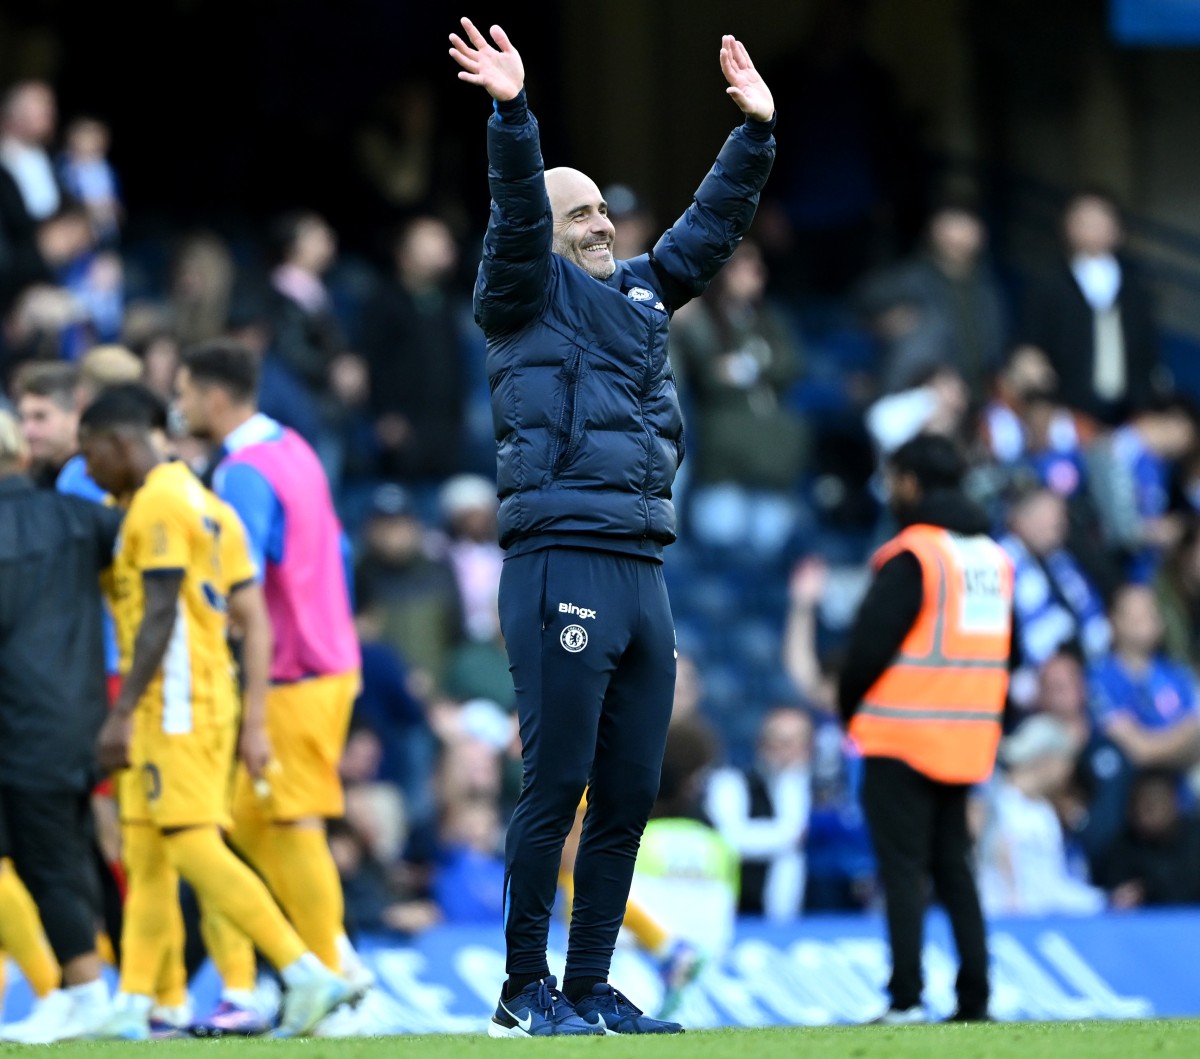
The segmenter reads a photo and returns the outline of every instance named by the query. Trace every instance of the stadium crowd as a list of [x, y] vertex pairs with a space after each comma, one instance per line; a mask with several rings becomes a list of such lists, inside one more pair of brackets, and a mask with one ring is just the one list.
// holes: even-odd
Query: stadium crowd
[[[1123, 250], [1120, 210], [1101, 190], [1079, 190], [1063, 202], [1061, 255], [1027, 277], [989, 255], [986, 213], [967, 196], [945, 196], [930, 206], [919, 240], [875, 239], [857, 262], [838, 258], [819, 285], [810, 279], [821, 263], [797, 258], [822, 245], [815, 193], [796, 172], [773, 177], [758, 225], [707, 293], [677, 314], [671, 353], [687, 416], [688, 457], [677, 485], [681, 538], [666, 556], [681, 653], [661, 815], [700, 819], [738, 859], [738, 873], [722, 876], [741, 911], [783, 922], [809, 913], [877, 909], [880, 897], [857, 794], [859, 762], [836, 713], [839, 656], [874, 546], [891, 535], [876, 476], [881, 458], [921, 431], [951, 435], [969, 455], [968, 493], [983, 506], [1015, 569], [1016, 665], [997, 773], [974, 797], [977, 872], [988, 915], [1071, 913], [1200, 901], [1200, 702], [1200, 419], [1190, 397], [1172, 388], [1149, 291]], [[228, 336], [255, 352], [261, 374], [258, 408], [306, 438], [320, 457], [353, 548], [353, 601], [364, 676], [341, 766], [347, 805], [327, 833], [345, 893], [347, 931], [410, 937], [441, 922], [497, 927], [502, 915], [503, 832], [522, 782], [513, 693], [496, 607], [503, 553], [496, 542], [494, 447], [480, 335], [469, 315], [479, 230], [417, 207], [396, 213], [387, 257], [339, 254], [338, 232], [316, 211], [287, 212], [254, 232], [172, 231], [168, 244], [129, 243], [120, 178], [108, 160], [109, 128], [86, 114], [59, 121], [52, 86], [32, 81], [9, 89], [0, 118], [0, 352], [8, 407], [19, 417], [36, 483], [51, 488], [77, 449], [78, 418], [99, 384], [135, 377], [172, 402], [183, 352], [207, 340]], [[658, 229], [634, 190], [606, 187], [622, 258], [642, 252]], [[649, 927], [647, 946], [670, 977], [679, 964], [681, 934]], [[173, 422], [177, 453], [199, 471], [211, 454]], [[114, 861], [113, 830], [99, 820], [99, 840]]]

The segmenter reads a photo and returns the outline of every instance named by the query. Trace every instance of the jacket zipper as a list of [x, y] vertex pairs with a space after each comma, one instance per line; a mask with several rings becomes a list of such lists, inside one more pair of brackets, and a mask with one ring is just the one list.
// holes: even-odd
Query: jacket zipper
[[[575, 446], [575, 438], [578, 413], [578, 387], [581, 374], [584, 351], [582, 347], [575, 345], [565, 376], [566, 390], [558, 419], [554, 456], [551, 472], [552, 478], [557, 478], [569, 462]], [[566, 443], [562, 442], [565, 427]]]

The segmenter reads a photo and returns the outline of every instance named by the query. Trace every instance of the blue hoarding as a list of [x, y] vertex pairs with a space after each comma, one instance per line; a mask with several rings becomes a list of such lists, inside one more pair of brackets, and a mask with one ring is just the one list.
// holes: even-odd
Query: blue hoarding
[[[1111, 1018], [1200, 1015], [1200, 990], [1196, 989], [1195, 954], [1200, 948], [1200, 909], [1101, 915], [1095, 918], [1001, 919], [990, 924], [994, 1016], [1003, 1020]], [[882, 1010], [889, 963], [882, 922], [878, 917], [814, 917], [783, 928], [755, 921], [740, 921], [730, 950], [707, 965], [675, 1016], [691, 1027], [845, 1024], [866, 1020]], [[372, 1033], [472, 1032], [483, 1030], [505, 972], [500, 930], [443, 927], [403, 945], [365, 938], [360, 948], [381, 983], [373, 1002]], [[955, 950], [943, 915], [930, 915], [925, 954], [926, 1002], [932, 1017], [943, 1017], [954, 1009]], [[652, 964], [635, 947], [620, 945], [611, 979], [648, 1010], [655, 1010], [662, 988]], [[218, 986], [212, 967], [206, 965], [192, 984], [197, 1012], [213, 1006]], [[29, 1005], [28, 987], [11, 966], [5, 1018], [19, 1017]], [[556, 924], [551, 939], [551, 969], [561, 975], [564, 936]]]
[[1200, 0], [1110, 0], [1110, 24], [1113, 37], [1118, 43], [1134, 45], [1179, 46], [1200, 44]]

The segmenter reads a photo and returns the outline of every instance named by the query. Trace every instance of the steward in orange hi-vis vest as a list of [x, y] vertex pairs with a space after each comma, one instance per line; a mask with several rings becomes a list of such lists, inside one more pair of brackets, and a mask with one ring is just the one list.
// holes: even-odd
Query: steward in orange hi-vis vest
[[970, 784], [987, 780], [994, 766], [1008, 686], [1013, 582], [1012, 564], [1001, 548], [986, 536], [957, 534], [935, 525], [911, 525], [877, 551], [872, 561], [874, 571], [900, 552], [910, 552], [920, 564], [922, 579], [922, 606], [895, 659], [865, 694], [849, 728], [863, 756], [898, 759], [924, 775], [941, 783]]
[[874, 556], [872, 581], [858, 610], [838, 685], [838, 708], [863, 756], [859, 797], [876, 858], [885, 907], [892, 971], [888, 984], [889, 1006], [875, 1021], [896, 1025], [928, 1019], [923, 1002], [923, 942], [927, 895], [932, 891], [945, 909], [959, 955], [954, 1022], [988, 1019], [990, 992], [987, 936], [972, 866], [973, 837], [967, 821], [971, 787], [991, 774], [1000, 737], [1011, 663], [1013, 572], [1006, 554], [987, 536], [992, 520], [962, 489], [967, 467], [964, 455], [952, 438], [920, 433], [887, 457], [883, 470], [890, 514], [902, 529]]

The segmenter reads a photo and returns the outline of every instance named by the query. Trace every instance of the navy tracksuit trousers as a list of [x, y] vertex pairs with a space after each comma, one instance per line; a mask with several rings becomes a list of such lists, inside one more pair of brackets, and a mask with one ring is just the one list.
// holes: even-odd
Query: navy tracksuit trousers
[[606, 980], [628, 895], [641, 836], [657, 794], [674, 690], [676, 657], [673, 621], [661, 564], [623, 554], [554, 546], [505, 560], [499, 594], [500, 618], [514, 680], [523, 751], [523, 788], [507, 832], [504, 923], [509, 975], [548, 975], [547, 940], [563, 845], [586, 785], [590, 794], [575, 866], [575, 893], [564, 978], [595, 977]]

